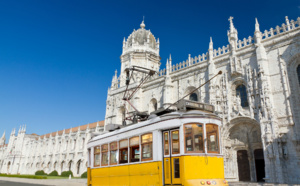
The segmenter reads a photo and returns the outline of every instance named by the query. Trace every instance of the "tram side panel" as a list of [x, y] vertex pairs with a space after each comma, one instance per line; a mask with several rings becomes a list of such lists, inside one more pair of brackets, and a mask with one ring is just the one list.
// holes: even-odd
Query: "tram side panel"
[[142, 163], [127, 165], [111, 167], [91, 169], [92, 183], [93, 186], [121, 186], [119, 185], [126, 186], [143, 186], [158, 185], [162, 185], [162, 179], [161, 181], [162, 173], [161, 174], [162, 166], [162, 162], [150, 162], [146, 163]]
[[224, 185], [223, 180], [224, 182], [224, 166], [223, 157], [213, 156], [182, 156], [181, 159], [182, 157], [183, 168], [180, 170], [182, 171], [183, 183], [184, 186], [192, 186], [199, 185], [203, 181], [205, 182], [210, 181], [210, 182], [214, 181], [219, 185]]

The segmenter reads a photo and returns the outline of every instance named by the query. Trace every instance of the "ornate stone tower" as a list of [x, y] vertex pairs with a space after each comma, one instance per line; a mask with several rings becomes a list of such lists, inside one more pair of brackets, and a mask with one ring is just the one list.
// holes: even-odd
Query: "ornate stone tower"
[[[143, 20], [138, 30], [134, 30], [129, 36], [126, 41], [124, 37], [123, 45], [123, 49], [121, 57], [121, 70], [120, 74], [121, 78], [120, 80], [121, 86], [125, 86], [125, 80], [126, 74], [124, 73], [126, 68], [133, 66], [137, 66], [146, 68], [158, 71], [160, 66], [159, 45], [159, 39], [156, 40], [154, 36], [150, 30], [146, 30], [144, 22]], [[136, 74], [137, 75], [136, 80], [138, 80], [142, 77]]]
[[[126, 75], [126, 69], [135, 66], [150, 69], [155, 71], [159, 71], [161, 62], [160, 64], [159, 45], [160, 47], [159, 39], [156, 39], [150, 30], [146, 30], [144, 22], [143, 20], [138, 30], [134, 30], [128, 37], [126, 41], [125, 37], [123, 41], [123, 46], [122, 55], [120, 56], [121, 62], [121, 67], [120, 76], [115, 70], [115, 75], [113, 76], [111, 89], [110, 87], [108, 91], [106, 110], [105, 123], [107, 124], [112, 123], [117, 124], [121, 124], [125, 117], [125, 113], [130, 115], [134, 110], [134, 108], [123, 103], [126, 103], [122, 100], [124, 93], [125, 89]], [[134, 106], [134, 107], [140, 111], [147, 111], [144, 100], [144, 94], [140, 90], [135, 93], [133, 98], [131, 102]], [[133, 72], [129, 87], [130, 90], [137, 86], [145, 76], [145, 74], [141, 72]]]

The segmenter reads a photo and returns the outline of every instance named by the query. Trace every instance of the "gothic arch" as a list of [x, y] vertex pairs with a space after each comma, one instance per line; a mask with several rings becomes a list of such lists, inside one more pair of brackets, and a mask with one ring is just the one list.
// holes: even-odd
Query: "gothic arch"
[[[222, 133], [224, 145], [223, 147], [224, 153], [224, 163], [227, 174], [226, 177], [234, 177], [238, 178], [242, 181], [256, 181], [256, 174], [257, 170], [255, 162], [256, 161], [254, 151], [258, 149], [262, 151], [263, 147], [261, 136], [261, 129], [259, 123], [255, 119], [248, 117], [242, 116], [238, 116], [230, 121], [223, 129]], [[247, 180], [243, 180], [246, 174]]]
[[44, 168], [44, 162], [42, 162], [41, 166], [41, 170], [44, 170], [45, 166]]
[[[199, 90], [194, 91], [191, 95], [190, 95], [185, 98], [185, 99], [195, 101], [199, 101], [200, 99], [200, 97]], [[191, 93], [192, 91], [196, 89], [196, 87], [192, 86], [188, 86], [190, 87], [187, 87], [185, 91], [183, 96], [187, 96], [186, 95]]]
[[51, 167], [51, 162], [49, 161], [47, 165], [47, 169], [50, 173]]
[[299, 66], [300, 68], [300, 53], [295, 55], [291, 58], [290, 59], [287, 64], [288, 64], [287, 68], [289, 81], [291, 86], [290, 88], [292, 88], [294, 87], [298, 94], [299, 96], [300, 92], [300, 78], [299, 80], [297, 70]]
[[78, 160], [77, 164], [76, 165], [77, 171], [77, 175], [80, 174], [81, 160]]
[[[298, 53], [291, 57], [287, 62], [287, 68], [286, 66], [287, 74], [287, 86], [290, 96], [289, 98], [290, 102], [290, 106], [293, 113], [298, 112], [299, 107], [300, 103], [300, 80], [298, 76], [297, 69], [299, 66], [300, 68], [300, 53]], [[296, 127], [300, 124], [298, 116], [293, 114], [295, 125]], [[285, 65], [284, 61], [282, 64]], [[299, 130], [300, 130], [300, 129], [296, 129]]]
[[56, 170], [57, 168], [57, 161], [55, 161], [53, 165], [53, 169]]
[[68, 164], [68, 170], [71, 171], [72, 169], [73, 161], [71, 159]]
[[235, 81], [232, 82], [231, 89], [231, 95], [233, 99], [232, 99], [238, 107], [239, 106], [240, 106], [244, 108], [247, 107], [245, 108], [249, 107], [249, 99], [248, 94], [247, 85], [243, 78], [236, 78]]
[[149, 114], [154, 111], [156, 111], [158, 107], [157, 102], [158, 101], [154, 98], [153, 97], [150, 101], [149, 106]]
[[65, 167], [64, 168], [65, 162], [66, 161], [62, 161], [61, 164], [61, 172], [63, 172]]
[[10, 172], [11, 162], [9, 161], [7, 165], [7, 173], [9, 173]]

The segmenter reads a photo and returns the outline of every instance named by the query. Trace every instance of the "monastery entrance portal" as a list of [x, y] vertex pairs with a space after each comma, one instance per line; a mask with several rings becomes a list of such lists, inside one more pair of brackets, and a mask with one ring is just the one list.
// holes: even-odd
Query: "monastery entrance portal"
[[249, 181], [251, 180], [250, 175], [250, 171], [248, 155], [246, 150], [238, 150], [237, 153], [238, 170], [239, 176], [239, 181]]
[[263, 151], [261, 137], [261, 132], [259, 124], [256, 121], [246, 117], [240, 117], [233, 119], [230, 123], [231, 126], [227, 134], [229, 139], [225, 141], [225, 174], [229, 179], [243, 181], [264, 181], [265, 173], [265, 167]]
[[264, 182], [265, 174], [265, 164], [264, 160], [263, 149], [257, 149], [255, 150], [254, 151], [255, 162], [256, 172], [256, 177], [258, 182]]

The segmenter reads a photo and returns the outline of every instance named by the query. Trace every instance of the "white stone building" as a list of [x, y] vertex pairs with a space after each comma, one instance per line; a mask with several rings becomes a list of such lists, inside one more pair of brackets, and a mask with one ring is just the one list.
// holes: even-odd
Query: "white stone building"
[[[170, 56], [166, 64], [166, 69], [160, 69], [159, 40], [154, 37], [150, 30], [146, 30], [143, 21], [140, 29], [134, 31], [128, 38], [123, 40], [123, 51], [121, 57], [121, 68], [120, 75], [116, 72], [113, 78], [111, 87], [108, 91], [105, 124], [122, 124], [124, 118], [133, 113], [134, 108], [122, 101], [125, 89], [126, 74], [125, 69], [134, 65], [160, 71], [144, 84], [140, 90], [136, 92], [131, 102], [139, 111], [151, 112], [159, 108], [165, 108], [199, 86], [221, 70], [223, 74], [190, 95], [189, 99], [201, 101], [215, 105], [217, 114], [223, 119], [222, 134], [222, 147], [224, 156], [225, 174], [226, 179], [231, 180], [259, 181], [263, 179], [267, 182], [288, 183], [300, 183], [300, 71], [300, 17], [296, 21], [286, 18], [284, 23], [268, 30], [260, 31], [259, 23], [255, 19], [254, 35], [247, 38], [239, 39], [237, 30], [234, 26], [232, 17], [229, 18], [230, 26], [227, 34], [229, 44], [215, 49], [211, 38], [208, 47], [208, 51], [201, 55], [193, 57], [189, 56], [186, 61], [174, 64]], [[129, 89], [136, 87], [144, 76], [142, 73], [134, 73]]]
[[38, 170], [44, 170], [44, 172], [49, 173], [56, 170], [60, 175], [62, 171], [72, 170], [74, 176], [81, 176], [81, 174], [87, 171], [87, 150], [86, 145], [88, 140], [90, 139], [94, 132], [98, 133], [103, 131], [104, 121], [102, 121], [93, 123], [68, 129], [50, 133], [40, 136], [36, 134], [26, 134], [26, 127], [21, 127], [16, 135], [14, 128], [9, 137], [9, 142], [5, 145], [5, 131], [0, 141], [0, 173], [15, 174], [33, 174]]

